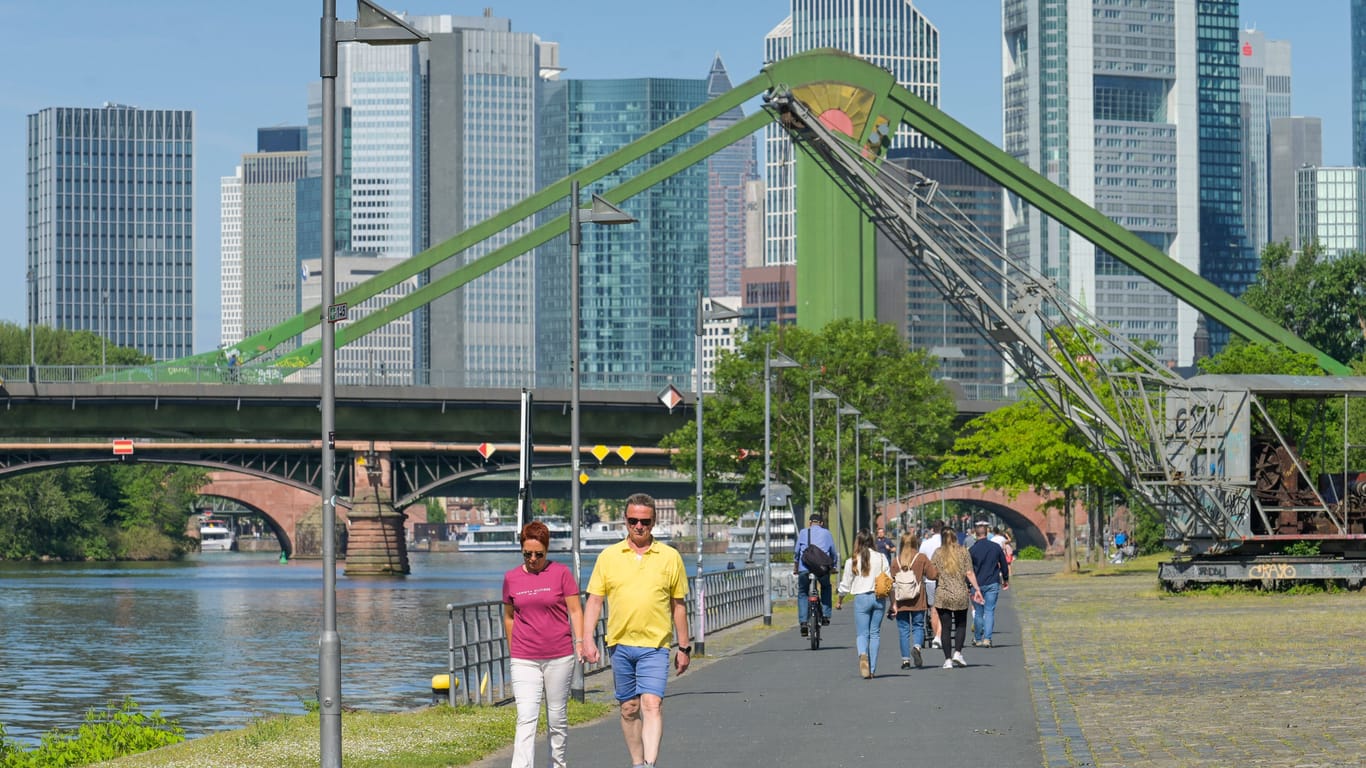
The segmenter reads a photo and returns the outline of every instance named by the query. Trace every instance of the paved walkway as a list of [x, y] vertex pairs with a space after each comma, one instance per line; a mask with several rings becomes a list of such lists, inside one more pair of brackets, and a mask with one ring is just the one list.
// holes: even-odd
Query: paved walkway
[[[850, 604], [836, 612], [817, 652], [799, 635], [790, 611], [778, 618], [794, 625], [732, 656], [711, 661], [670, 680], [665, 706], [665, 730], [660, 766], [790, 766], [794, 768], [887, 765], [988, 765], [1001, 768], [1040, 766], [1040, 743], [1012, 593], [1007, 591], [998, 605], [995, 648], [965, 648], [966, 668], [942, 670], [943, 651], [926, 650], [924, 669], [901, 670], [895, 621], [883, 621], [877, 678], [865, 680], [859, 676]], [[616, 714], [570, 731], [569, 756], [571, 765], [609, 768], [630, 765]], [[477, 768], [508, 765], [509, 749], [477, 764]], [[588, 678], [589, 691], [610, 687], [609, 673]]]

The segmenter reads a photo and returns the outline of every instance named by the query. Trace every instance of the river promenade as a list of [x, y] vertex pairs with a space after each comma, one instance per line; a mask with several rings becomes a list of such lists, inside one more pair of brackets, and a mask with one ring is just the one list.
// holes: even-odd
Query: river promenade
[[[895, 623], [885, 621], [876, 679], [858, 677], [851, 610], [837, 611], [820, 650], [810, 652], [789, 608], [775, 614], [775, 627], [750, 626], [709, 637], [709, 657], [670, 682], [660, 766], [792, 766], [943, 765], [1029, 767], [1361, 768], [1366, 765], [1366, 732], [1360, 707], [1366, 621], [1362, 593], [1169, 595], [1158, 589], [1154, 573], [1072, 577], [1059, 575], [1057, 564], [1019, 562], [1012, 588], [1001, 597], [994, 648], [965, 648], [967, 668], [942, 670], [943, 653], [929, 649], [922, 669], [900, 670]], [[570, 760], [575, 766], [628, 766], [616, 714], [571, 731]], [[610, 674], [588, 677], [589, 696], [610, 697]], [[473, 765], [488, 768], [508, 765], [509, 749]]]

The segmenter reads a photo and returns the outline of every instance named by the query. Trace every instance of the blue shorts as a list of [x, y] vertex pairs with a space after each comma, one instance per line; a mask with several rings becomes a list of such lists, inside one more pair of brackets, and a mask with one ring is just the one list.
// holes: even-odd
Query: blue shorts
[[645, 692], [664, 698], [671, 651], [669, 647], [657, 648], [648, 648], [618, 644], [611, 649], [610, 656], [615, 685], [615, 696], [619, 703], [638, 697]]

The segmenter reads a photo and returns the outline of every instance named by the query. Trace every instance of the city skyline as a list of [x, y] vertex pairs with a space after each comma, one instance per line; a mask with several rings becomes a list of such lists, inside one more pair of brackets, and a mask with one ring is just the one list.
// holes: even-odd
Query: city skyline
[[[113, 6], [86, 0], [72, 0], [41, 6], [0, 0], [15, 35], [0, 55], [6, 74], [0, 117], [0, 236], [13, 254], [0, 274], [0, 320], [27, 323], [24, 275], [24, 136], [26, 115], [55, 106], [96, 107], [112, 101], [152, 109], [185, 109], [195, 111], [195, 351], [213, 350], [219, 340], [218, 179], [232, 174], [242, 155], [252, 150], [257, 127], [306, 122], [307, 87], [318, 80], [318, 3], [281, 6], [246, 0], [233, 6], [186, 6], [165, 0], [146, 0]], [[703, 77], [718, 53], [737, 84], [759, 73], [765, 35], [788, 14], [789, 2], [774, 0], [739, 5], [701, 0], [683, 14], [669, 14], [616, 0], [603, 0], [592, 7], [594, 19], [572, 5], [522, 0], [494, 6], [494, 13], [512, 20], [514, 28], [560, 44], [566, 78]], [[1239, 24], [1293, 44], [1294, 113], [1323, 119], [1323, 160], [1328, 166], [1351, 163], [1350, 14], [1347, 0], [1332, 3], [1333, 14], [1309, 14], [1273, 0], [1243, 0]], [[1000, 142], [1000, 4], [983, 0], [925, 0], [914, 5], [941, 30], [943, 109], [993, 142]], [[410, 14], [477, 13], [480, 9], [425, 0], [386, 7]], [[355, 7], [339, 2], [338, 17], [354, 19]], [[154, 18], [158, 23], [130, 27], [126, 19]], [[81, 23], [52, 24], [53, 17]]]

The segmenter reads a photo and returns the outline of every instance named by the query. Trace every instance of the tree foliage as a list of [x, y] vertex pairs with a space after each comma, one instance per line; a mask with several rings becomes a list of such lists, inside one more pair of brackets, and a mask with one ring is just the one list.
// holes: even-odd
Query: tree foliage
[[1297, 257], [1286, 242], [1269, 244], [1263, 251], [1257, 281], [1243, 294], [1242, 301], [1278, 323], [1318, 349], [1343, 362], [1366, 359], [1366, 254], [1356, 252], [1327, 260], [1316, 246], [1305, 247]]
[[[933, 378], [935, 363], [923, 350], [911, 350], [891, 326], [870, 321], [836, 320], [817, 332], [795, 327], [772, 327], [752, 334], [740, 343], [736, 354], [723, 355], [715, 369], [715, 392], [704, 399], [704, 495], [706, 514], [736, 518], [763, 485], [764, 399], [764, 362], [766, 349], [792, 357], [801, 367], [772, 370], [771, 421], [772, 465], [775, 481], [789, 484], [796, 504], [807, 504], [812, 477], [808, 471], [808, 445], [815, 447], [815, 507], [827, 508], [833, 503], [836, 485], [836, 403], [857, 407], [878, 430], [860, 433], [860, 465], [863, 488], [895, 474], [894, 456], [889, 453], [884, 464], [882, 436], [911, 456], [927, 458], [939, 455], [948, 444], [956, 408], [947, 390]], [[855, 418], [845, 416], [840, 424], [840, 490], [847, 495], [854, 487]], [[696, 421], [667, 436], [661, 445], [678, 449], [674, 465], [683, 472], [696, 470]], [[814, 401], [815, 433], [810, 433], [810, 391], [826, 388], [840, 397], [839, 401]], [[680, 500], [680, 510], [693, 502]]]
[[[136, 464], [84, 466], [29, 473], [0, 480], [0, 559], [164, 559], [180, 555], [194, 545], [185, 536], [186, 520], [206, 478], [203, 470], [187, 467]], [[102, 354], [109, 365], [145, 364], [152, 359], [136, 350], [102, 344], [97, 334], [37, 327], [34, 336], [36, 360], [39, 365], [99, 365]], [[0, 366], [27, 365], [29, 358], [29, 330], [8, 322], [0, 322]]]

